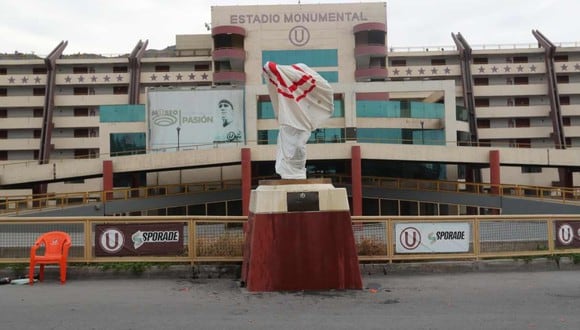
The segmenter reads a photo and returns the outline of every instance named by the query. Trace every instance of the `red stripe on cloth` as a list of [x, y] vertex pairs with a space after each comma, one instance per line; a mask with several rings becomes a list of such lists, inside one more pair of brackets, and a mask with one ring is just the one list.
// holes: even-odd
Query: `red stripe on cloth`
[[278, 94], [279, 94], [287, 98], [294, 99], [294, 96], [292, 94], [284, 92], [284, 91], [279, 88], [277, 90]]
[[300, 86], [306, 83], [309, 79], [313, 78], [309, 75], [303, 75], [299, 80], [295, 82], [289, 87], [290, 91], [294, 92]]
[[306, 94], [308, 94], [317, 86], [314, 84], [310, 86], [311, 87], [306, 90], [306, 92], [305, 90], [303, 94], [296, 98], [296, 100], [297, 102], [301, 100], [302, 99], [308, 95]]
[[279, 71], [278, 72], [277, 64], [274, 62], [268, 62], [268, 67], [277, 80], [278, 80], [279, 84], [283, 86], [283, 87], [287, 87], [286, 83], [283, 79]]
[[263, 71], [267, 73], [269, 78], [270, 83], [277, 87], [277, 93], [287, 98], [291, 99], [295, 99], [293, 93], [301, 86], [307, 83], [313, 84], [307, 89], [302, 92], [303, 93], [295, 98], [297, 102], [306, 97], [316, 86], [316, 79], [310, 75], [306, 73], [303, 69], [296, 65], [292, 65], [291, 67], [298, 71], [305, 73], [297, 81], [293, 81], [289, 88], [279, 71], [275, 62], [268, 62], [268, 68], [270, 72], [274, 77], [271, 76], [267, 70], [263, 67]]

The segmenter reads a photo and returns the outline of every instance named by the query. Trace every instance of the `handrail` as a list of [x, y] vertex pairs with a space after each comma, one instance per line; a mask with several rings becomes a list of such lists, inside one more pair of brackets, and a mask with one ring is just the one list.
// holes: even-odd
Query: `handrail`
[[[0, 214], [20, 214], [25, 211], [61, 208], [101, 202], [109, 200], [126, 200], [140, 198], [146, 198], [154, 196], [173, 196], [190, 193], [201, 193], [209, 191], [222, 190], [241, 186], [241, 180], [234, 179], [230, 180], [190, 183], [172, 184], [131, 188], [117, 188], [112, 191], [94, 191], [73, 193], [47, 194], [45, 196], [17, 195], [0, 198]], [[497, 195], [504, 196], [526, 198], [534, 198], [551, 201], [558, 201], [563, 203], [578, 202], [580, 198], [580, 188], [547, 187], [526, 185], [508, 184], [493, 185], [489, 183], [478, 183], [458, 181], [415, 179], [369, 176], [363, 176], [362, 181], [363, 186], [442, 192], [451, 192], [470, 193], [482, 195], [492, 195], [493, 188], [497, 188]], [[342, 174], [314, 174], [309, 177], [324, 177], [331, 178], [333, 183], [341, 185], [352, 183], [350, 175]], [[253, 182], [257, 184], [261, 178], [253, 178]], [[261, 179], [271, 179], [271, 177], [264, 177]]]
[[58, 208], [104, 202], [112, 200], [127, 200], [141, 198], [147, 198], [157, 196], [173, 196], [191, 193], [201, 193], [209, 191], [221, 190], [225, 190], [229, 188], [241, 186], [241, 180], [231, 180], [217, 181], [161, 185], [132, 188], [116, 188], [111, 191], [95, 191], [72, 193], [50, 193], [43, 196], [35, 197], [32, 195], [8, 196], [5, 198], [0, 198], [0, 214], [20, 214], [25, 211], [53, 209]]

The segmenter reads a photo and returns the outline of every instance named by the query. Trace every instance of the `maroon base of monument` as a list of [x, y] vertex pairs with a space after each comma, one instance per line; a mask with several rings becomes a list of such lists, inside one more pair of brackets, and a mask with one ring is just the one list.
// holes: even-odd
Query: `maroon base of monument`
[[246, 229], [247, 236], [244, 251], [244, 259], [242, 269], [242, 280], [249, 291], [280, 291], [350, 289], [362, 289], [362, 282], [349, 211], [320, 211], [318, 212], [295, 212], [275, 214], [250, 214]]

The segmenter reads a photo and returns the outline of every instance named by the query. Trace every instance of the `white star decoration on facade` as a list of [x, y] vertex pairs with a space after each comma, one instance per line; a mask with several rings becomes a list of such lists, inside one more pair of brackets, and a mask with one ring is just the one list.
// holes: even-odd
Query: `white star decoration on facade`
[[[486, 74], [484, 73], [502, 75], [507, 73], [515, 72], [521, 73], [530, 72], [537, 72], [538, 67], [534, 64], [528, 65], [521, 65], [515, 66], [507, 65], [503, 67], [499, 67], [495, 65], [488, 67], [481, 65], [473, 69], [479, 74]], [[420, 67], [415, 71], [409, 67], [402, 67], [402, 68], [396, 67], [392, 69], [391, 74], [394, 76], [399, 76], [403, 74], [410, 76], [430, 75], [434, 76], [443, 74], [450, 75], [452, 71], [448, 66], [440, 70], [440, 66], [426, 67]], [[571, 66], [564, 64], [559, 66], [562, 71], [571, 70]], [[580, 64], [574, 64], [574, 71], [580, 71]]]
[[[84, 75], [74, 75], [72, 76], [68, 75], [64, 78], [64, 82], [68, 84], [75, 84], [72, 80], [78, 81], [79, 84], [87, 82], [95, 83], [99, 82], [99, 77], [93, 74], [93, 75], [85, 77]], [[43, 79], [38, 76], [27, 76], [17, 77], [11, 76], [7, 79], [9, 84], [19, 84], [17, 83], [27, 84], [32, 81], [36, 84], [43, 84]], [[160, 77], [165, 81], [183, 81], [184, 77], [188, 77], [190, 81], [196, 80], [196, 74], [190, 73], [185, 76], [179, 73], [173, 76], [168, 73]], [[114, 78], [118, 82], [123, 82], [124, 78], [120, 73], [118, 76], [114, 77], [107, 75], [101, 78], [102, 82], [109, 83]], [[200, 78], [203, 80], [208, 80], [209, 76], [207, 73], [203, 73]], [[151, 81], [157, 81], [158, 76], [153, 74], [149, 77]], [[395, 69], [394, 75], [399, 75], [399, 70]], [[432, 74], [437, 73], [435, 68], [431, 69]], [[422, 73], [420, 74], [425, 74], [425, 70], [421, 67]], [[411, 70], [407, 70], [407, 74], [411, 75]]]

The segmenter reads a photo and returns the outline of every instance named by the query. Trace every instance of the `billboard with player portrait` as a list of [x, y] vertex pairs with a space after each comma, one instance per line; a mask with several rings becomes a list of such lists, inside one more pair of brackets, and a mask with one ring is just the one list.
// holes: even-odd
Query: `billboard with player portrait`
[[237, 143], [244, 142], [245, 137], [244, 130], [244, 103], [243, 90], [230, 88], [224, 89], [217, 88], [197, 89], [155, 89], [147, 90], [148, 149], [152, 151], [174, 151], [178, 148], [184, 149], [199, 148], [205, 146], [211, 146], [216, 143]]

